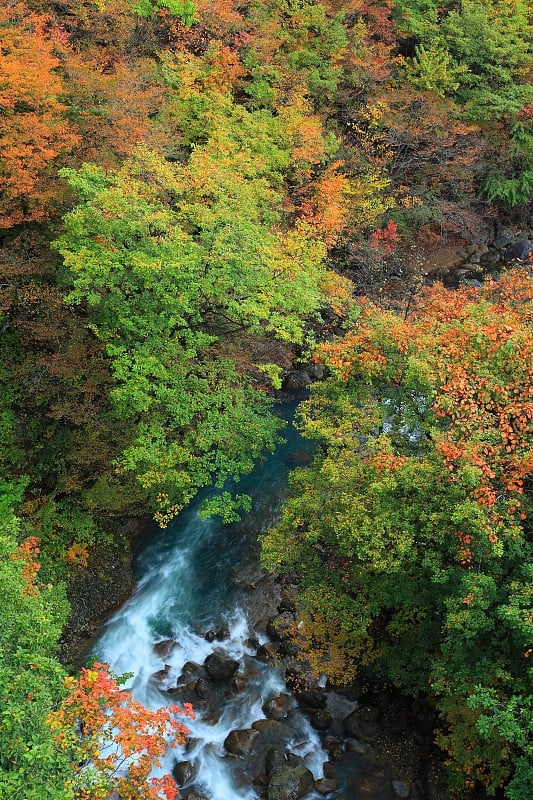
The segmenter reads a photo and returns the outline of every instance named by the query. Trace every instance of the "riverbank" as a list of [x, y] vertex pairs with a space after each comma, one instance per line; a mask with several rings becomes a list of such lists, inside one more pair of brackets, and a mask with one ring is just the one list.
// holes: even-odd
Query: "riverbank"
[[139, 518], [131, 517], [113, 525], [116, 529], [112, 545], [107, 544], [94, 548], [88, 565], [74, 575], [67, 589], [71, 612], [60, 641], [59, 660], [72, 671], [77, 671], [83, 666], [104, 623], [131, 596], [135, 586], [133, 564], [138, 542], [150, 521], [149, 516]]

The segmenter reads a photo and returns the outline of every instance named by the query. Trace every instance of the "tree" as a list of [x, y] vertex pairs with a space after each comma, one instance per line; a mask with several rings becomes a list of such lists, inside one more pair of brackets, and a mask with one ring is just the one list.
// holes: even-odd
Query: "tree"
[[41, 585], [38, 580], [39, 541], [32, 531], [26, 531], [14, 514], [13, 507], [20, 502], [24, 485], [6, 482], [0, 482], [0, 598], [2, 605], [0, 684], [1, 713], [0, 736], [0, 796], [9, 798], [24, 797], [30, 800], [69, 800], [69, 794], [63, 789], [69, 773], [68, 759], [59, 756], [47, 718], [63, 695], [64, 670], [55, 658], [57, 643], [68, 612], [64, 589], [61, 585]]
[[10, 227], [25, 221], [41, 218], [53, 193], [50, 171], [54, 162], [60, 155], [69, 151], [77, 141], [76, 133], [64, 117], [65, 106], [60, 100], [64, 88], [56, 71], [59, 62], [54, 53], [54, 41], [50, 21], [45, 17], [29, 12], [23, 2], [3, 4], [0, 8], [0, 33], [2, 42], [0, 50], [0, 178], [2, 186], [0, 197], [0, 227]]
[[77, 800], [105, 799], [115, 791], [125, 800], [174, 800], [178, 793], [173, 779], [167, 775], [162, 778], [148, 778], [153, 769], [162, 765], [160, 759], [169, 749], [184, 744], [189, 730], [176, 716], [195, 718], [190, 703], [183, 708], [173, 705], [151, 711], [133, 700], [128, 692], [121, 691], [116, 679], [109, 671], [109, 666], [96, 662], [89, 668], [82, 668], [79, 678], [67, 678], [65, 682], [68, 693], [59, 710], [50, 716], [50, 725], [55, 734], [54, 741], [61, 751], [67, 753], [73, 773], [66, 785], [68, 793]]
[[[480, 781], [490, 792], [507, 782], [514, 787], [533, 778], [526, 769], [528, 740], [516, 731], [531, 711], [528, 690], [531, 631], [530, 602], [530, 499], [526, 491], [533, 467], [531, 365], [533, 350], [530, 321], [533, 286], [526, 272], [513, 272], [479, 290], [446, 291], [438, 285], [424, 292], [406, 319], [363, 302], [356, 327], [337, 343], [322, 346], [317, 355], [333, 373], [304, 406], [301, 415], [304, 434], [321, 439], [323, 446], [312, 467], [294, 476], [295, 491], [285, 508], [281, 523], [265, 538], [265, 564], [300, 575], [304, 611], [298, 633], [316, 668], [340, 680], [353, 675], [361, 664], [368, 664], [405, 691], [415, 694], [428, 691], [443, 720], [438, 742], [447, 752], [451, 784], [457, 791]], [[498, 708], [524, 708], [509, 728]]]
[[263, 448], [273, 445], [277, 424], [267, 412], [268, 404], [219, 349], [228, 338], [250, 333], [291, 342], [304, 341], [305, 319], [315, 316], [327, 299], [320, 286], [329, 276], [322, 263], [325, 248], [310, 226], [300, 223], [292, 230], [281, 229], [283, 195], [280, 190], [283, 171], [290, 165], [290, 150], [284, 148], [279, 122], [269, 114], [236, 109], [231, 122], [239, 121], [240, 127], [215, 128], [206, 146], [195, 148], [186, 166], [170, 164], [154, 153], [143, 149], [116, 174], [107, 175], [90, 164], [69, 177], [83, 202], [65, 218], [65, 232], [58, 245], [72, 276], [71, 303], [86, 302], [92, 311], [91, 326], [108, 353], [117, 385], [111, 394], [115, 414], [134, 428], [135, 439], [118, 460], [118, 470], [133, 471], [161, 508], [161, 521], [188, 502], [198, 489], [215, 479], [217, 485], [250, 469]]

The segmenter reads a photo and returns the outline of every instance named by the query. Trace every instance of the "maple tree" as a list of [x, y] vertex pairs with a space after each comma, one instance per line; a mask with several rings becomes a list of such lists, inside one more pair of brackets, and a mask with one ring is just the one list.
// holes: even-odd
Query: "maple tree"
[[169, 775], [159, 778], [149, 778], [154, 768], [161, 766], [161, 758], [168, 750], [184, 744], [189, 731], [182, 721], [182, 717], [195, 718], [190, 704], [185, 704], [183, 708], [172, 704], [153, 711], [133, 700], [127, 691], [121, 690], [116, 678], [110, 674], [108, 665], [95, 662], [92, 666], [81, 670], [79, 678], [66, 678], [67, 695], [58, 711], [51, 714], [50, 723], [56, 745], [67, 753], [74, 772], [67, 782], [67, 789], [78, 800], [93, 800], [106, 798], [115, 790], [123, 800], [161, 800], [174, 800], [178, 793], [175, 783]]
[[[443, 720], [438, 742], [447, 751], [450, 782], [458, 792], [479, 782], [491, 791], [507, 782], [509, 797], [526, 797], [532, 776], [525, 765], [530, 748], [518, 731], [529, 715], [528, 691], [531, 619], [520, 614], [529, 602], [531, 500], [526, 490], [533, 466], [531, 431], [533, 426], [531, 321], [533, 290], [531, 276], [518, 270], [478, 289], [445, 290], [437, 285], [421, 294], [406, 318], [363, 302], [356, 326], [341, 341], [321, 346], [317, 355], [333, 373], [302, 407], [301, 418], [304, 434], [321, 439], [324, 446], [312, 467], [294, 476], [295, 494], [287, 503], [281, 523], [264, 540], [265, 564], [300, 574], [304, 612], [296, 632], [315, 667], [340, 681], [352, 678], [361, 664], [370, 665], [409, 693], [429, 692]], [[511, 729], [494, 710], [498, 705], [524, 709]]]
[[77, 135], [64, 116], [65, 106], [60, 99], [64, 91], [61, 81], [56, 71], [60, 62], [54, 53], [53, 26], [48, 18], [31, 12], [20, 2], [0, 5], [0, 35], [2, 44], [0, 50], [0, 177], [2, 185], [0, 196], [0, 227], [10, 227], [22, 222], [41, 218], [53, 193], [52, 185], [47, 179], [49, 170], [58, 156], [71, 150], [77, 140]]

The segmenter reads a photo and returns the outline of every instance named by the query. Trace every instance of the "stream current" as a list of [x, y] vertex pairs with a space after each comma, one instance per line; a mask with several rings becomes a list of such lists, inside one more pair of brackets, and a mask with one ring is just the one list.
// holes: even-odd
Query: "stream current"
[[[98, 658], [108, 663], [116, 674], [132, 673], [125, 686], [137, 701], [151, 708], [180, 702], [179, 694], [167, 694], [165, 689], [172, 688], [188, 663], [202, 664], [213, 651], [222, 652], [239, 661], [239, 672], [245, 675], [244, 689], [238, 692], [218, 690], [218, 708], [204, 716], [197, 710], [196, 721], [184, 720], [191, 731], [187, 746], [171, 751], [157, 775], [171, 772], [175, 762], [190, 761], [196, 773], [180, 796], [192, 790], [205, 795], [211, 800], [256, 800], [259, 796], [241, 760], [227, 755], [223, 744], [231, 730], [249, 728], [255, 721], [266, 718], [261, 708], [268, 699], [287, 691], [283, 678], [276, 668], [254, 658], [256, 649], [249, 640], [255, 636], [261, 643], [267, 639], [249, 627], [245, 593], [235, 587], [233, 577], [240, 567], [258, 558], [258, 537], [276, 522], [281, 503], [288, 491], [287, 477], [291, 468], [291, 454], [312, 451], [313, 445], [301, 438], [290, 422], [283, 433], [284, 441], [270, 457], [239, 483], [239, 492], [245, 492], [253, 498], [252, 512], [235, 525], [224, 525], [217, 519], [201, 520], [198, 506], [207, 493], [201, 495], [165, 529], [150, 528], [135, 564], [137, 587], [131, 598], [107, 623], [95, 647]], [[288, 743], [289, 750], [297, 754], [316, 779], [322, 776], [322, 767], [327, 758], [317, 735], [291, 699], [288, 721], [293, 732]], [[221, 627], [226, 629], [225, 640], [208, 642], [205, 634]], [[283, 407], [282, 415], [287, 419], [295, 408]], [[166, 644], [169, 639], [175, 642], [169, 649]]]

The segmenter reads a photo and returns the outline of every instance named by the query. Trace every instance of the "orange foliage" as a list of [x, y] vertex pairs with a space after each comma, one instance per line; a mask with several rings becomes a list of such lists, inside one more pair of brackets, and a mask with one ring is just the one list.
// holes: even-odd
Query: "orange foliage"
[[32, 594], [37, 591], [35, 584], [37, 575], [40, 569], [40, 565], [36, 558], [40, 552], [40, 540], [34, 536], [29, 536], [20, 544], [12, 555], [12, 559], [23, 561], [24, 563], [22, 571], [22, 575], [26, 583], [25, 593]]
[[65, 107], [58, 98], [64, 93], [61, 81], [55, 71], [59, 63], [54, 53], [54, 43], [51, 37], [49, 19], [32, 13], [21, 3], [0, 5], [0, 143], [0, 180], [2, 187], [0, 198], [0, 227], [10, 227], [25, 221], [35, 220], [43, 216], [52, 193], [51, 185], [47, 178], [47, 170], [57, 156], [70, 150], [77, 141], [77, 137], [63, 115]]
[[[138, 800], [140, 795], [147, 800], [174, 800], [178, 793], [175, 783], [168, 775], [161, 779], [149, 779], [150, 771], [161, 764], [160, 759], [167, 752], [168, 746], [175, 747], [183, 744], [189, 731], [175, 716], [195, 717], [190, 704], [163, 707], [155, 711], [146, 708], [132, 699], [128, 692], [121, 691], [107, 664], [95, 663], [92, 667], [82, 669], [79, 678], [67, 678], [65, 682], [69, 692], [60, 709], [51, 714], [49, 721], [60, 749], [72, 752], [74, 776], [70, 786], [78, 800], [95, 800], [108, 797], [113, 789], [124, 800]], [[93, 770], [85, 769], [89, 761]]]
[[312, 197], [301, 205], [302, 218], [316, 228], [323, 236], [326, 245], [331, 246], [336, 240], [339, 233], [343, 230], [348, 207], [346, 192], [348, 185], [348, 179], [338, 171], [343, 162], [336, 161], [329, 166], [314, 184]]
[[[482, 507], [494, 509], [499, 498], [505, 498], [515, 512], [520, 510], [525, 478], [533, 472], [533, 451], [530, 444], [533, 426], [533, 337], [531, 333], [533, 281], [526, 271], [513, 270], [496, 282], [488, 280], [482, 288], [466, 288], [450, 291], [437, 284], [420, 295], [411, 317], [403, 321], [363, 301], [357, 327], [340, 342], [322, 345], [319, 353], [341, 379], [346, 380], [355, 375], [372, 381], [376, 378], [388, 385], [401, 385], [409, 358], [413, 356], [424, 364], [422, 378], [435, 394], [431, 412], [443, 423], [433, 434], [435, 445], [448, 467], [451, 477], [465, 466], [475, 467], [480, 478], [472, 495]], [[495, 509], [490, 520], [497, 527], [499, 518]], [[468, 548], [464, 548], [464, 562], [468, 562]]]

